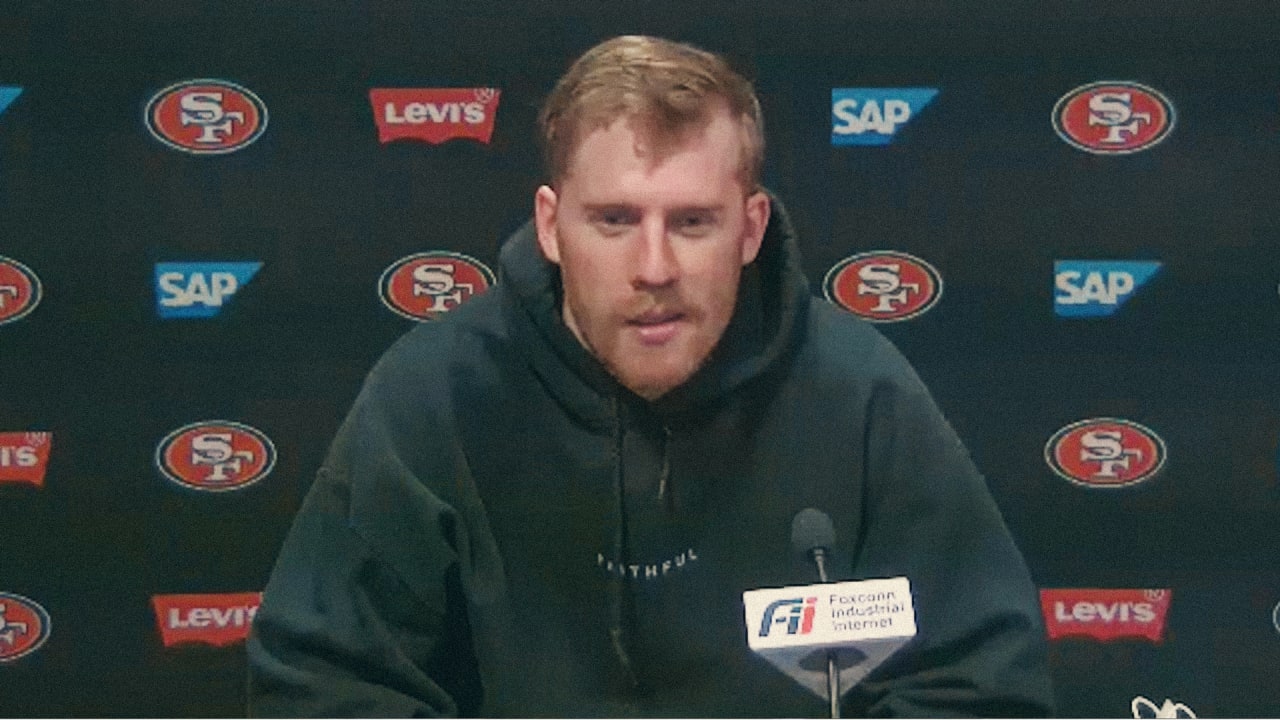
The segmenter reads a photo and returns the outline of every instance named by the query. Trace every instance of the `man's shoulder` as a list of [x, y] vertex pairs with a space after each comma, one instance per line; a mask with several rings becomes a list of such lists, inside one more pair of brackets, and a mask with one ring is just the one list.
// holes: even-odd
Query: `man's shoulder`
[[829, 303], [815, 299], [810, 308], [806, 338], [806, 356], [813, 372], [830, 375], [835, 379], [855, 378], [870, 383], [878, 381], [907, 380], [914, 381], [915, 375], [909, 363], [893, 343], [871, 323]]
[[462, 368], [469, 366], [480, 367], [501, 362], [512, 346], [502, 312], [502, 286], [496, 286], [484, 294], [477, 296], [436, 319], [421, 323], [403, 334], [384, 352], [370, 373], [370, 379], [413, 387], [441, 387]]

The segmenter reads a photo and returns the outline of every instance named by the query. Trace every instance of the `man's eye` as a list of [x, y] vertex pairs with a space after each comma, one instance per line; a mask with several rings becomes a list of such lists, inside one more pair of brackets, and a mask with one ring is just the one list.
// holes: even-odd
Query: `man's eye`
[[708, 231], [712, 225], [712, 220], [708, 215], [702, 214], [691, 214], [681, 216], [676, 219], [675, 226], [679, 231], [690, 234], [694, 234]]

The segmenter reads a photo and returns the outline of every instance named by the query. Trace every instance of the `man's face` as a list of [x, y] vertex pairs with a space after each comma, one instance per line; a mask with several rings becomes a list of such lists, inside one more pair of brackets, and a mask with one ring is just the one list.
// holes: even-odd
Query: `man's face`
[[742, 267], [756, 258], [770, 214], [767, 196], [760, 192], [747, 196], [739, 178], [740, 127], [723, 109], [704, 128], [691, 130], [661, 155], [626, 116], [580, 138], [558, 191], [542, 185], [534, 197], [539, 244], [548, 260], [560, 266], [564, 293], [563, 317], [568, 327], [625, 387], [652, 401], [689, 379], [703, 363], [722, 336], [733, 312]]

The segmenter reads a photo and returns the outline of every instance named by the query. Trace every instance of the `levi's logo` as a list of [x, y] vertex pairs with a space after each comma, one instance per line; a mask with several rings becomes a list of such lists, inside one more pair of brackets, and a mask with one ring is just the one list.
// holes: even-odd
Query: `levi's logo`
[[783, 625], [786, 629], [786, 634], [792, 635], [799, 634], [808, 634], [812, 631], [814, 618], [816, 611], [817, 597], [811, 597], [803, 598], [798, 597], [776, 600], [768, 605], [765, 610], [759, 632], [759, 637], [767, 637], [775, 625]]
[[0, 483], [9, 482], [26, 483], [42, 487], [45, 479], [51, 444], [51, 432], [7, 432], [0, 434]]
[[1162, 642], [1171, 593], [1168, 589], [1041, 589], [1040, 594], [1043, 613], [1050, 640], [1055, 640], [1069, 636], [1088, 636], [1100, 640], [1110, 640], [1122, 637], [1142, 637], [1155, 642]]
[[381, 144], [401, 139], [419, 140], [432, 144], [439, 144], [454, 138], [469, 138], [488, 145], [492, 135], [500, 91], [492, 88], [446, 88], [442, 89], [370, 89], [370, 99]]
[[222, 594], [178, 594], [153, 596], [152, 601], [162, 642], [166, 648], [185, 643], [201, 643], [217, 646], [229, 645], [246, 640], [253, 619], [261, 602], [261, 592]]

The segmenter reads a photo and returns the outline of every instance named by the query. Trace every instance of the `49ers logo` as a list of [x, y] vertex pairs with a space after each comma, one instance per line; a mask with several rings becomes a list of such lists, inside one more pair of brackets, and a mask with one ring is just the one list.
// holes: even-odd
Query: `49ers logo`
[[147, 104], [144, 114], [146, 125], [156, 139], [174, 149], [193, 154], [225, 154], [244, 148], [259, 138], [266, 128], [268, 116], [265, 104], [248, 89], [230, 82], [212, 79], [198, 79], [178, 83], [161, 90]]
[[49, 615], [45, 609], [33, 600], [16, 594], [0, 592], [0, 663], [10, 662], [32, 653], [39, 649], [49, 637], [51, 624]]
[[838, 263], [829, 270], [824, 279], [824, 292], [827, 299], [849, 311], [873, 322], [887, 322], [905, 320], [922, 314], [934, 306], [941, 297], [942, 289], [941, 276], [933, 266], [921, 259], [905, 253], [890, 251], [875, 251], [851, 256]]
[[41, 299], [42, 291], [39, 279], [29, 268], [15, 260], [0, 256], [0, 325], [23, 318], [34, 309]]
[[1053, 435], [1045, 446], [1045, 460], [1057, 474], [1073, 483], [1094, 487], [1122, 487], [1134, 485], [1155, 476], [1163, 467], [1166, 457], [1166, 450], [1163, 440], [1148, 428], [1132, 421], [1114, 418], [1094, 418], [1076, 422], [1066, 426]]
[[432, 320], [476, 295], [483, 293], [496, 282], [494, 274], [487, 266], [466, 255], [443, 251], [432, 251], [407, 256], [395, 262], [383, 272], [379, 282], [380, 297], [387, 307], [401, 316], [418, 321]]
[[215, 420], [191, 424], [175, 430], [163, 439], [157, 447], [155, 462], [166, 478], [185, 487], [206, 491], [226, 491], [243, 489], [268, 475], [274, 467], [276, 456], [275, 448], [269, 438], [259, 430], [236, 422]]
[[1096, 154], [1128, 154], [1148, 149], [1163, 140], [1172, 130], [1174, 123], [1173, 105], [1162, 94], [1151, 88], [1131, 82], [1097, 82], [1078, 87], [1063, 96], [1054, 107], [1052, 118], [1055, 130], [1064, 141], [1081, 150]]

